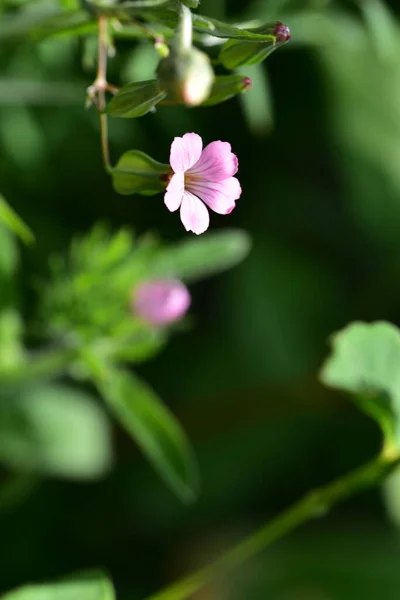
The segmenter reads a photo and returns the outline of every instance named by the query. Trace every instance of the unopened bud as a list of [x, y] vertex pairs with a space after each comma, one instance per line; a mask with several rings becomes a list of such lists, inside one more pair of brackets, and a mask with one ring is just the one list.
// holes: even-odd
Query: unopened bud
[[169, 54], [169, 48], [164, 39], [160, 37], [157, 37], [154, 42], [154, 47], [158, 54], [161, 58], [166, 58]]
[[172, 41], [169, 56], [160, 62], [157, 71], [160, 86], [168, 95], [167, 101], [186, 104], [192, 107], [201, 104], [209, 95], [214, 78], [214, 73], [208, 55], [192, 46], [192, 15], [190, 9], [181, 4], [180, 11], [180, 18], [176, 33]]
[[135, 291], [132, 302], [132, 307], [134, 314], [138, 316], [143, 320], [152, 325], [159, 326], [170, 324], [182, 318], [188, 310], [191, 302], [191, 298], [188, 290], [182, 282], [174, 280], [157, 280], [159, 281], [146, 282], [142, 283]]
[[289, 41], [289, 40], [291, 36], [289, 27], [280, 22], [277, 22], [274, 29], [274, 34], [276, 38], [276, 41], [282, 43]]
[[225, 101], [236, 95], [247, 91], [251, 86], [251, 79], [248, 77], [240, 75], [222, 75], [215, 78], [209, 97], [202, 105], [205, 106], [211, 106]]
[[157, 71], [160, 88], [164, 90], [167, 94], [167, 100], [185, 104], [191, 106], [199, 105], [207, 99], [210, 93], [215, 76], [208, 55], [197, 49], [192, 46], [189, 50], [181, 51], [172, 48], [168, 57], [160, 61]]

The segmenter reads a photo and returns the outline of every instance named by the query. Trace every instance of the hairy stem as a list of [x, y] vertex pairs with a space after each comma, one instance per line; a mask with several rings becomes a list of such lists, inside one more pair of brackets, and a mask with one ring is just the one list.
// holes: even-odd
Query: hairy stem
[[107, 116], [104, 112], [106, 105], [106, 98], [105, 94], [107, 87], [107, 62], [108, 40], [108, 22], [107, 17], [99, 16], [98, 19], [98, 65], [95, 85], [96, 85], [98, 94], [97, 99], [97, 106], [100, 113], [100, 128], [102, 153], [104, 165], [108, 172], [111, 168], [108, 138], [108, 125]]
[[198, 570], [161, 591], [146, 600], [184, 600], [199, 590], [212, 580], [215, 575], [229, 569], [236, 567], [251, 558], [277, 540], [283, 537], [311, 519], [324, 515], [338, 503], [355, 494], [378, 483], [394, 470], [400, 463], [400, 455], [385, 447], [381, 454], [370, 462], [329, 484], [313, 491], [308, 494], [290, 508], [282, 513], [228, 551], [214, 562], [207, 566]]

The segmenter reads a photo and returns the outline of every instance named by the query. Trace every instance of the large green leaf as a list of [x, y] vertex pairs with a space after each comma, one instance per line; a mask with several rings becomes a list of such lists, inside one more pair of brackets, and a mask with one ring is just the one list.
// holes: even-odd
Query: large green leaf
[[49, 475], [77, 478], [95, 478], [105, 473], [110, 466], [112, 453], [109, 427], [107, 417], [93, 399], [87, 394], [69, 387], [58, 385], [49, 385], [30, 389], [22, 388], [3, 396], [0, 401], [0, 461], [14, 469], [29, 472], [37, 472]]
[[115, 594], [112, 583], [106, 575], [100, 572], [89, 573], [52, 583], [34, 584], [24, 586], [11, 591], [2, 596], [0, 600], [115, 600]]
[[147, 81], [134, 82], [125, 86], [118, 92], [107, 106], [107, 113], [115, 117], [134, 118], [143, 116], [153, 109], [158, 102], [165, 98], [167, 92], [161, 91], [157, 80], [149, 80]]
[[93, 374], [100, 392], [112, 411], [121, 423], [137, 442], [146, 456], [164, 479], [183, 501], [193, 500], [197, 494], [198, 482], [197, 470], [191, 449], [185, 433], [176, 419], [151, 388], [132, 373], [126, 371], [114, 369], [106, 369], [102, 371], [97, 369]]
[[0, 195], [0, 221], [9, 229], [15, 234], [19, 236], [26, 244], [31, 244], [34, 240], [34, 235], [28, 227], [16, 213], [9, 205], [6, 201], [2, 195]]
[[156, 161], [141, 151], [135, 150], [131, 150], [124, 153], [112, 171], [112, 176], [114, 189], [119, 193], [123, 195], [128, 195], [138, 193], [151, 195], [165, 190], [166, 185], [165, 178], [171, 171], [169, 165], [163, 164]]
[[400, 330], [391, 324], [386, 322], [365, 323], [355, 322], [333, 336], [333, 350], [331, 355], [326, 361], [320, 374], [321, 381], [331, 387], [343, 390], [353, 394], [360, 408], [375, 419], [380, 425], [386, 437], [387, 441], [400, 447]]
[[217, 233], [209, 233], [195, 239], [186, 240], [171, 247], [163, 249], [150, 267], [150, 274], [159, 277], [175, 277], [187, 281], [196, 280], [230, 268], [242, 261], [247, 255], [250, 250], [251, 244], [249, 236], [243, 231], [231, 229], [227, 229]]

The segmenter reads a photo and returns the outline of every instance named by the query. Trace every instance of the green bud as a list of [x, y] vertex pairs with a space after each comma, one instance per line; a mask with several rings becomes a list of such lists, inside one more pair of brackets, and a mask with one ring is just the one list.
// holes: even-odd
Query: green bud
[[131, 150], [124, 153], [112, 171], [113, 186], [115, 191], [123, 195], [128, 195], [138, 193], [145, 195], [152, 195], [164, 191], [170, 177], [171, 169], [169, 165], [160, 163], [144, 153], [137, 150]]
[[154, 106], [166, 96], [165, 91], [161, 90], [157, 80], [147, 80], [149, 81], [134, 82], [122, 87], [107, 106], [106, 112], [112, 116], [117, 117], [132, 118], [139, 117], [144, 115], [154, 108]]
[[201, 104], [204, 106], [211, 106], [225, 101], [236, 95], [247, 91], [251, 86], [251, 79], [248, 77], [240, 75], [224, 75], [222, 76], [217, 76], [214, 81], [210, 94], [207, 100]]
[[185, 6], [181, 4], [180, 19], [175, 36], [172, 41], [169, 56], [160, 61], [157, 72], [161, 89], [166, 91], [168, 101], [194, 106], [201, 104], [209, 95], [214, 78], [214, 73], [208, 55], [192, 46], [192, 15], [190, 10]]
[[272, 22], [257, 28], [248, 29], [251, 32], [270, 36], [269, 39], [259, 42], [244, 41], [233, 39], [226, 41], [221, 48], [219, 55], [219, 60], [223, 66], [229, 69], [233, 69], [245, 65], [257, 64], [261, 62], [272, 52], [290, 39], [290, 31], [287, 26], [279, 22]]
[[208, 56], [204, 53], [193, 46], [190, 50], [183, 52], [179, 52], [172, 48], [168, 57], [160, 61], [157, 71], [160, 86], [167, 94], [167, 100], [192, 106], [198, 105], [205, 101], [209, 96], [214, 79], [214, 73]]

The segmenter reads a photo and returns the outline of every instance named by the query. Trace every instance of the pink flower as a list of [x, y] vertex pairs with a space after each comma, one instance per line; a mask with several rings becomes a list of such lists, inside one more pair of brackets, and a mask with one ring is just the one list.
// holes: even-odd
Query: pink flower
[[231, 151], [231, 146], [228, 142], [216, 141], [212, 142], [203, 149], [202, 138], [194, 133], [187, 133], [182, 137], [176, 137], [172, 143], [170, 154], [170, 164], [174, 172], [166, 189], [164, 201], [170, 211], [180, 210], [181, 220], [186, 230], [199, 234], [207, 230], [209, 223], [209, 215], [207, 207], [220, 214], [228, 214], [235, 208], [235, 201], [241, 196], [241, 189], [238, 179], [234, 176], [238, 169], [238, 159]]
[[159, 281], [146, 282], [142, 283], [137, 289], [134, 294], [132, 307], [135, 313], [146, 322], [153, 325], [165, 325], [174, 322], [184, 316], [190, 305], [191, 299], [189, 292], [182, 282], [174, 280], [157, 280]]

